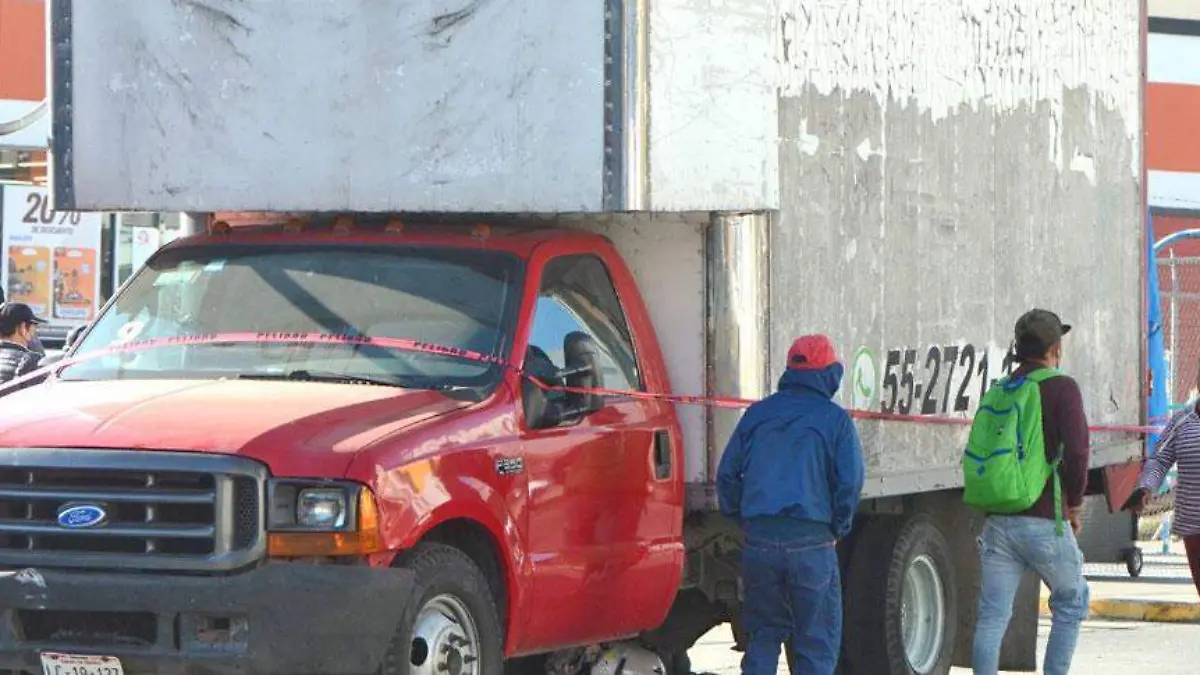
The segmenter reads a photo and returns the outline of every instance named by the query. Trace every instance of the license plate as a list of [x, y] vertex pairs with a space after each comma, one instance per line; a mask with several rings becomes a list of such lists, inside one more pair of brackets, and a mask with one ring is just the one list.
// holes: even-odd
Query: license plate
[[124, 675], [123, 666], [118, 658], [105, 656], [87, 656], [52, 653], [42, 653], [41, 660], [43, 675]]

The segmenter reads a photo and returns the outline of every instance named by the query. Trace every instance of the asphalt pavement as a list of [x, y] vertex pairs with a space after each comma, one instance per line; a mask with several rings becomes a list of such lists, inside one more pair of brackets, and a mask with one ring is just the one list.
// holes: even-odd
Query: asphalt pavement
[[[1145, 673], [1149, 675], [1195, 675], [1200, 669], [1200, 626], [1179, 624], [1088, 621], [1083, 628], [1071, 672], [1083, 675], [1128, 675], [1132, 673]], [[691, 650], [692, 670], [697, 673], [712, 673], [716, 675], [739, 675], [741, 653], [731, 651], [733, 640], [727, 625], [713, 630]], [[1043, 618], [1039, 633], [1039, 657], [1043, 652], [1049, 629], [1049, 621]], [[970, 675], [970, 669], [954, 668], [951, 675]], [[785, 662], [781, 659], [779, 675], [790, 675]]]
[[[1071, 671], [1083, 675], [1126, 675], [1140, 672], [1149, 675], [1195, 675], [1200, 661], [1200, 626], [1179, 624], [1137, 622], [1089, 621], [1082, 628]], [[1042, 619], [1039, 629], [1039, 661], [1043, 654], [1049, 631], [1049, 619]], [[953, 668], [951, 675], [970, 675], [971, 669]]]
[[[1123, 565], [1088, 565], [1087, 571], [1092, 597], [1092, 618], [1083, 626], [1072, 670], [1083, 675], [1123, 675], [1139, 672], [1149, 675], [1196, 675], [1200, 671], [1200, 598], [1191, 580], [1181, 546], [1176, 542], [1167, 553], [1161, 551], [1157, 542], [1142, 542], [1147, 564], [1140, 578], [1131, 579]], [[733, 640], [728, 626], [722, 626], [709, 633], [690, 652], [693, 672], [732, 675], [740, 673], [740, 653], [732, 651]], [[1112, 620], [1127, 618], [1130, 606], [1143, 608], [1172, 607], [1175, 612], [1165, 612], [1155, 621]], [[1043, 616], [1039, 628], [1039, 660], [1043, 653], [1049, 632], [1049, 618]], [[970, 669], [954, 668], [951, 675], [970, 675]], [[781, 659], [779, 674], [788, 675], [787, 663]], [[1048, 594], [1043, 588], [1043, 604]]]

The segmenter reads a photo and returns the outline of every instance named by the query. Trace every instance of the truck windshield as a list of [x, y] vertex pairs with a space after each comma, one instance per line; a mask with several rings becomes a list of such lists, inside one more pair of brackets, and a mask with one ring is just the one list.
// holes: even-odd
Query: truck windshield
[[[427, 247], [327, 247], [224, 245], [167, 250], [154, 257], [115, 299], [79, 344], [76, 357], [128, 341], [229, 333], [316, 333], [408, 339], [503, 357], [510, 346], [522, 265], [516, 256], [498, 252]], [[78, 380], [249, 377], [316, 379], [351, 382], [352, 378], [410, 388], [489, 388], [499, 381], [500, 367], [452, 356], [357, 344], [298, 344], [236, 343], [168, 345], [145, 350], [103, 355], [61, 371], [63, 380]]]

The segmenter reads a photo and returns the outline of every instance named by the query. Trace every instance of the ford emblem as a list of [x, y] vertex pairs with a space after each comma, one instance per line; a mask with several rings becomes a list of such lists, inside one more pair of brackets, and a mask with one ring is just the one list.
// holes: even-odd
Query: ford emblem
[[59, 526], [70, 529], [82, 529], [94, 527], [103, 524], [107, 519], [108, 515], [104, 508], [99, 505], [91, 504], [68, 504], [61, 507], [58, 512], [57, 519]]

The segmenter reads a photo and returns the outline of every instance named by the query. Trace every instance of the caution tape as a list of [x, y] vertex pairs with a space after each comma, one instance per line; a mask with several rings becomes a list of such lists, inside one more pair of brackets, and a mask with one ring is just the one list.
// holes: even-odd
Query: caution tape
[[[730, 397], [685, 395], [596, 387], [585, 388], [548, 384], [503, 358], [467, 349], [402, 338], [372, 337], [356, 334], [301, 332], [246, 332], [240, 333], [202, 334], [176, 337], [127, 340], [52, 364], [0, 385], [0, 396], [51, 375], [56, 377], [63, 371], [74, 366], [108, 356], [139, 352], [176, 346], [262, 344], [306, 346], [336, 346], [373, 347], [451, 357], [511, 369], [541, 389], [549, 392], [661, 401], [676, 404], [735, 409], [748, 407], [758, 400]], [[968, 418], [910, 415], [853, 409], [848, 411], [853, 418], [866, 421], [902, 422], [934, 425], [969, 426], [973, 421]], [[1139, 435], [1155, 434], [1161, 431], [1162, 427], [1137, 425], [1093, 425], [1088, 428], [1092, 433]]]

